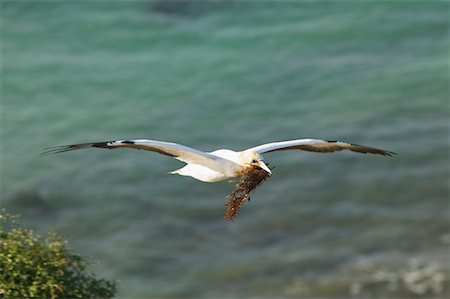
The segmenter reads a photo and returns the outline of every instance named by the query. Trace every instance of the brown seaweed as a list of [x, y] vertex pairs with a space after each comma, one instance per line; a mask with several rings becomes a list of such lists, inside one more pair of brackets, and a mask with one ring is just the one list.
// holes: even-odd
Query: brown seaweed
[[260, 167], [251, 167], [244, 172], [235, 188], [227, 197], [230, 200], [224, 205], [228, 208], [225, 213], [224, 218], [228, 220], [233, 220], [233, 217], [238, 214], [241, 207], [246, 200], [250, 200], [250, 193], [257, 187], [265, 180], [271, 175]]

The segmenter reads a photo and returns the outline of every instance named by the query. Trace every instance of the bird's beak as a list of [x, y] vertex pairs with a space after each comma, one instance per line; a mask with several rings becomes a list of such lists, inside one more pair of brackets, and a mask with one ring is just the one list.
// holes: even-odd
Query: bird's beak
[[270, 176], [272, 174], [272, 172], [268, 166], [262, 161], [258, 161], [258, 163], [259, 167], [260, 167], [268, 173], [269, 173]]

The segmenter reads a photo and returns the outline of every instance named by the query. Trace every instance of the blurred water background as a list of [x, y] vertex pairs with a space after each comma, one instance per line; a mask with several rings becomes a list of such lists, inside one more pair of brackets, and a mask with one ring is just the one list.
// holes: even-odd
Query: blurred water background
[[[2, 85], [1, 100], [1, 206], [22, 215], [24, 223], [41, 233], [53, 228], [67, 239], [73, 250], [95, 261], [94, 269], [99, 275], [120, 280], [118, 298], [445, 298], [449, 291], [449, 65], [449, 3], [442, 1], [331, 2], [327, 1], [278, 2], [230, 1], [219, 2], [83, 1], [2, 1], [1, 8]], [[394, 158], [347, 153], [323, 154], [294, 151], [269, 154], [264, 158], [275, 168], [273, 176], [256, 191], [234, 222], [226, 222], [223, 218], [225, 197], [234, 187], [229, 183], [206, 184], [184, 177], [165, 175], [183, 164], [158, 154], [128, 150], [109, 151], [89, 150], [40, 158], [41, 149], [55, 145], [126, 138], [146, 138], [176, 142], [204, 150], [227, 148], [238, 150], [272, 141], [303, 137], [335, 139], [384, 148], [400, 154]]]

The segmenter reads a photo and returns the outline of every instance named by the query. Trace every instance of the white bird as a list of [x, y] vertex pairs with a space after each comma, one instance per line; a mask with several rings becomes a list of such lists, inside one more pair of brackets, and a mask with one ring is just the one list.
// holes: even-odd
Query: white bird
[[227, 149], [221, 149], [210, 152], [205, 152], [179, 144], [167, 142], [144, 139], [126, 140], [119, 140], [103, 142], [87, 143], [60, 146], [47, 149], [43, 154], [51, 154], [93, 147], [105, 149], [131, 148], [157, 152], [164, 155], [170, 156], [187, 164], [185, 166], [169, 173], [185, 176], [190, 176], [201, 181], [211, 183], [242, 176], [246, 173], [246, 170], [256, 167], [265, 171], [271, 176], [272, 170], [264, 163], [262, 154], [276, 151], [297, 149], [314, 152], [333, 152], [343, 150], [349, 150], [355, 152], [377, 154], [385, 156], [391, 156], [396, 153], [393, 152], [366, 146], [342, 142], [307, 138], [287, 141], [276, 142], [264, 144], [241, 151], [235, 151]]

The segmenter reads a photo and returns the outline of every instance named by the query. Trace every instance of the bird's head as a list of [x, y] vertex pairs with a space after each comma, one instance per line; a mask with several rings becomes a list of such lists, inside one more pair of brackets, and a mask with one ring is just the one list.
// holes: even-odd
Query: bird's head
[[262, 169], [271, 175], [272, 173], [270, 169], [263, 161], [263, 157], [259, 154], [253, 151], [245, 151], [241, 153], [241, 159], [243, 160], [244, 164], [250, 167], [257, 167]]

